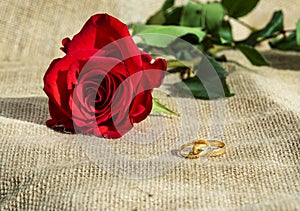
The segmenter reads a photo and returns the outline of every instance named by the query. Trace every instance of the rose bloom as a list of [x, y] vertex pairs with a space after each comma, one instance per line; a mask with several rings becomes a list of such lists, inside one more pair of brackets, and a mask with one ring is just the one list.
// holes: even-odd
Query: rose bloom
[[79, 33], [75, 35], [72, 39], [66, 38], [62, 41], [63, 46], [61, 49], [67, 54], [62, 58], [53, 60], [48, 69], [44, 77], [44, 90], [49, 98], [49, 108], [51, 119], [46, 122], [47, 126], [53, 128], [61, 126], [73, 132], [77, 132], [94, 135], [107, 138], [119, 138], [131, 129], [134, 123], [137, 123], [145, 119], [151, 111], [152, 107], [152, 98], [151, 93], [153, 89], [160, 86], [165, 75], [166, 69], [166, 61], [163, 59], [152, 60], [151, 56], [140, 50], [138, 48], [132, 39], [126, 25], [115, 18], [106, 14], [98, 14], [93, 16], [88, 20]]

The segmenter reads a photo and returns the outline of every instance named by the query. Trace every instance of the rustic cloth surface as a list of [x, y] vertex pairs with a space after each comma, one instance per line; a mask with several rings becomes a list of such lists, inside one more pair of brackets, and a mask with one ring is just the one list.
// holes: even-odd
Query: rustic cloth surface
[[[58, 52], [59, 43], [63, 37], [75, 34], [92, 14], [100, 12], [108, 12], [127, 22], [142, 21], [151, 13], [160, 7], [162, 1], [137, 1], [133, 0], [121, 1], [58, 1], [41, 1], [1, 0], [0, 5], [0, 159], [0, 210], [28, 209], [69, 210], [103, 209], [128, 210], [172, 210], [176, 209], [189, 210], [300, 210], [300, 155], [300, 74], [300, 54], [265, 51], [265, 55], [273, 63], [272, 67], [253, 67], [236, 51], [227, 52], [228, 59], [236, 61], [223, 64], [230, 72], [228, 82], [235, 96], [225, 100], [226, 114], [224, 132], [212, 130], [210, 120], [213, 102], [199, 100], [195, 101], [184, 97], [170, 98], [156, 92], [173, 109], [178, 110], [173, 101], [186, 104], [185, 112], [191, 119], [190, 125], [180, 125], [181, 119], [153, 114], [121, 140], [109, 140], [97, 139], [98, 142], [107, 143], [106, 148], [112, 148], [114, 152], [104, 152], [105, 158], [94, 152], [85, 141], [94, 138], [58, 133], [46, 127], [44, 122], [49, 118], [47, 100], [42, 90], [43, 84], [42, 79], [47, 66], [54, 57], [61, 56]], [[117, 163], [114, 159], [124, 154], [139, 158], [144, 156], [161, 155], [165, 150], [176, 149], [176, 144], [190, 141], [194, 138], [207, 138], [212, 133], [227, 144], [228, 149], [225, 155], [209, 159], [187, 160], [179, 158], [175, 153], [169, 158], [163, 157], [155, 163], [146, 162], [138, 169], [134, 169], [129, 162]], [[154, 144], [143, 145], [143, 140], [137, 140], [139, 132], [147, 132], [147, 128], [154, 128], [155, 124], [167, 126]], [[287, 9], [300, 8], [294, 1], [288, 1], [285, 5]], [[168, 165], [171, 158], [176, 161], [176, 166]], [[200, 128], [195, 135], [189, 135], [199, 127], [193, 123], [198, 123]], [[167, 77], [167, 81], [172, 81], [177, 79]], [[137, 174], [139, 179], [131, 179]], [[146, 147], [146, 153], [141, 153]], [[137, 144], [128, 144], [130, 141]]]

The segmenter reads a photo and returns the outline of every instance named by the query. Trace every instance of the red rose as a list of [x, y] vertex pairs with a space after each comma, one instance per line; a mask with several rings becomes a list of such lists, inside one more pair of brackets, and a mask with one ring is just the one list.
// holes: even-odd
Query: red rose
[[44, 77], [44, 90], [49, 98], [49, 110], [52, 119], [46, 122], [47, 126], [52, 127], [62, 125], [69, 130], [101, 136], [108, 138], [119, 138], [133, 127], [133, 123], [137, 123], [145, 119], [151, 111], [152, 107], [152, 98], [151, 93], [153, 88], [160, 86], [164, 77], [166, 69], [166, 61], [162, 59], [152, 60], [151, 56], [139, 50], [132, 39], [126, 25], [114, 18], [106, 14], [98, 14], [91, 17], [83, 27], [81, 31], [71, 39], [65, 38], [62, 42], [64, 47], [61, 48], [66, 54], [63, 58], [55, 59], [50, 65]]

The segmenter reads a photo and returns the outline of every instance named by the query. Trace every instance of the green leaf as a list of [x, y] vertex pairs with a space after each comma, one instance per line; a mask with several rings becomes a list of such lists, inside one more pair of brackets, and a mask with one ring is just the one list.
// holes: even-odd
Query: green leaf
[[166, 0], [163, 5], [161, 9], [158, 11], [152, 16], [147, 20], [146, 24], [156, 24], [161, 25], [159, 24], [164, 24], [164, 23], [166, 20], [166, 11], [174, 5], [174, 0]]
[[279, 39], [275, 39], [270, 41], [269, 44], [271, 48], [280, 50], [285, 51], [293, 50], [296, 51], [300, 51], [300, 46], [297, 42], [296, 37], [296, 32], [292, 32], [289, 36], [280, 38]]
[[253, 65], [260, 66], [268, 66], [270, 65], [266, 60], [263, 55], [259, 53], [256, 49], [251, 46], [250, 46], [243, 44], [239, 44], [235, 46], [248, 58], [248, 59]]
[[184, 26], [195, 27], [200, 27], [208, 31], [208, 32], [212, 32], [216, 31], [217, 32], [224, 18], [224, 12], [225, 14], [223, 7], [220, 3], [216, 3], [218, 2], [204, 4], [196, 2], [188, 2], [184, 7], [182, 13], [182, 15], [180, 21], [180, 25]]
[[184, 6], [180, 20], [180, 24], [181, 26], [198, 27], [203, 27], [201, 18], [203, 6], [203, 4], [189, 1], [185, 6]]
[[[226, 78], [228, 75], [227, 71], [212, 57], [208, 56], [207, 57], [208, 60], [214, 68], [213, 72], [214, 71], [216, 71], [222, 84], [224, 93], [219, 93], [217, 88], [215, 93], [214, 90], [210, 90], [209, 96], [204, 86], [200, 79], [197, 77], [193, 77], [185, 79], [181, 82], [175, 84], [176, 87], [184, 89], [191, 92], [195, 98], [204, 99], [208, 100], [211, 99], [216, 99], [224, 96], [225, 93], [225, 97], [230, 97], [234, 95], [235, 94], [231, 93], [229, 87], [226, 82]], [[198, 70], [196, 71], [200, 71], [202, 70]]]
[[210, 49], [214, 47], [214, 42], [216, 41], [208, 37], [205, 37], [201, 43], [196, 47], [202, 52], [208, 52], [209, 50]]
[[193, 63], [188, 63], [188, 61], [183, 62], [178, 60], [167, 60], [167, 67], [170, 68], [175, 68], [179, 67], [182, 68], [186, 68], [192, 64]]
[[212, 3], [209, 3], [205, 4], [203, 9], [205, 18], [205, 29], [209, 32], [213, 34], [214, 34], [218, 33], [219, 29], [223, 22], [225, 13], [223, 7], [220, 3], [216, 2]]
[[[205, 36], [205, 32], [201, 31], [201, 28], [196, 28], [180, 26], [172, 26], [152, 25], [148, 25], [136, 24], [134, 25], [133, 26], [133, 35], [137, 35], [137, 34], [141, 35], [142, 39], [143, 39], [143, 43], [153, 46], [158, 47], [166, 47], [177, 38], [184, 36], [182, 35], [192, 34], [198, 37], [199, 42], [201, 42]], [[164, 36], [158, 36], [160, 35], [166, 35]]]
[[227, 42], [231, 43], [234, 42], [232, 31], [232, 28], [230, 23], [228, 22], [230, 21], [223, 21], [222, 24], [221, 29], [220, 27], [219, 33], [220, 37]]
[[175, 0], [166, 0], [163, 5], [161, 9], [161, 10], [165, 12], [166, 10], [174, 6]]
[[216, 61], [214, 57], [208, 56], [207, 57], [207, 58], [209, 61], [213, 66], [219, 76], [223, 86], [224, 94], [225, 92], [225, 97], [230, 97], [235, 95], [230, 91], [230, 90], [228, 85], [226, 81], [227, 75], [228, 77], [228, 72], [221, 66], [219, 62]]
[[214, 39], [216, 36], [217, 41], [216, 39], [215, 44], [229, 44], [234, 42], [232, 30], [231, 24], [227, 21], [223, 21], [221, 27], [219, 28], [218, 35], [213, 37]]
[[265, 39], [267, 39], [273, 37], [277, 33], [282, 31], [283, 29], [283, 15], [282, 11], [277, 11], [275, 12], [274, 12], [272, 17], [270, 21], [268, 23], [263, 29], [253, 32], [246, 40], [238, 42], [241, 43], [243, 43], [249, 45], [254, 46], [259, 42]]
[[146, 24], [158, 24], [156, 25], [164, 24], [165, 20], [165, 16], [164, 12], [160, 10], [160, 11], [157, 12], [146, 21]]
[[[223, 97], [220, 93], [209, 93], [209, 96], [204, 86], [200, 79], [197, 77], [191, 77], [193, 78], [189, 78], [185, 79], [181, 82], [175, 84], [176, 87], [190, 91], [195, 98], [207, 100], [217, 99]], [[229, 89], [225, 81], [225, 79], [221, 79], [222, 81], [223, 87], [224, 89], [225, 97], [229, 97], [233, 96], [235, 94], [230, 93]]]
[[249, 12], [253, 10], [259, 1], [260, 0], [222, 0], [222, 5], [227, 9], [228, 13], [229, 16], [237, 18], [240, 17], [247, 15]]
[[216, 61], [214, 57], [210, 56], [206, 56], [209, 61], [212, 65], [218, 74], [220, 76], [218, 77], [225, 78], [228, 76], [228, 72], [221, 66], [219, 62]]
[[194, 77], [185, 79], [181, 82], [175, 83], [175, 87], [189, 91], [190, 91], [195, 98], [209, 100], [209, 97], [207, 92], [203, 84], [199, 78], [197, 77]]
[[296, 40], [298, 45], [300, 45], [300, 18], [297, 22], [296, 27]]
[[169, 115], [174, 115], [179, 116], [179, 114], [171, 110], [164, 105], [160, 103], [158, 99], [157, 98], [153, 98], [152, 101], [152, 111], [156, 111], [160, 113], [163, 113]]
[[183, 7], [177, 7], [169, 10], [167, 10], [169, 11], [165, 13], [165, 21], [163, 25], [179, 25], [180, 19], [182, 13]]

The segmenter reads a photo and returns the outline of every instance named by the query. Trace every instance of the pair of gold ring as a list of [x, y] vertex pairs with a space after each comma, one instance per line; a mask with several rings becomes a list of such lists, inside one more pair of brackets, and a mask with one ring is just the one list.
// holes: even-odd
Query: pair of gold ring
[[[182, 145], [180, 149], [180, 155], [186, 158], [191, 159], [195, 159], [200, 157], [209, 156], [219, 156], [225, 153], [226, 151], [226, 147], [224, 143], [220, 141], [214, 140], [198, 140]], [[186, 150], [184, 150], [188, 148], [190, 148], [190, 151], [186, 152]]]

